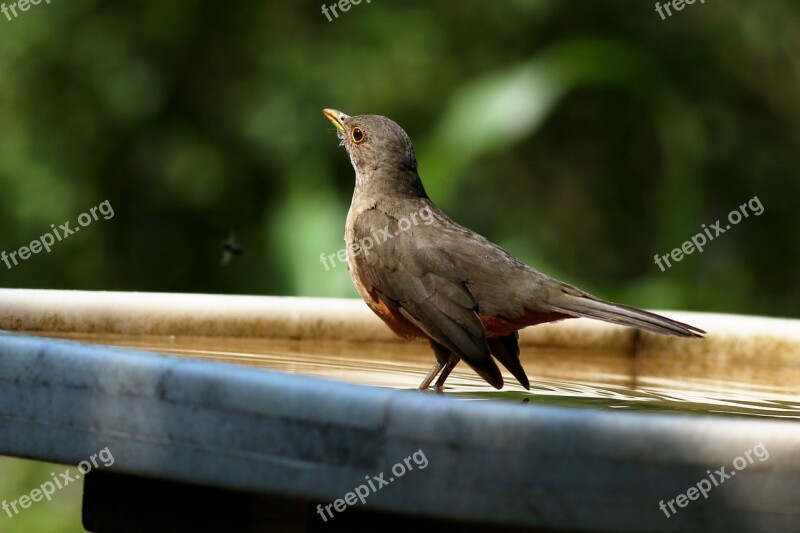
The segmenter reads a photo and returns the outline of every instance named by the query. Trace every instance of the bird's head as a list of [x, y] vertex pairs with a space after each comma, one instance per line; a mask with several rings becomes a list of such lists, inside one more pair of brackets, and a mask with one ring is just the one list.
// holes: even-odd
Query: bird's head
[[378, 115], [363, 115], [351, 116], [334, 109], [324, 109], [323, 114], [335, 125], [342, 145], [346, 148], [356, 174], [356, 187], [379, 188], [383, 194], [397, 193], [418, 196], [426, 196], [417, 172], [417, 163], [412, 143], [405, 131], [397, 124], [388, 118]]

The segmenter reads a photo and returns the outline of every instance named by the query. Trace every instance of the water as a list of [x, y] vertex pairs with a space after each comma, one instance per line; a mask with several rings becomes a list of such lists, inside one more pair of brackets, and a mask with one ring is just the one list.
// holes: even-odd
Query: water
[[[470, 400], [494, 400], [588, 408], [698, 414], [800, 419], [800, 363], [786, 363], [779, 367], [748, 361], [732, 362], [724, 356], [693, 358], [688, 356], [648, 354], [634, 358], [630, 354], [599, 351], [571, 351], [523, 345], [521, 358], [531, 382], [531, 391], [526, 391], [505, 371], [506, 386], [500, 391], [495, 390], [462, 363], [453, 372], [447, 381], [444, 394]], [[187, 337], [100, 336], [84, 334], [70, 335], [58, 334], [49, 336], [175, 355], [197, 359], [220, 361], [289, 373], [313, 376], [367, 385], [415, 390], [433, 363], [434, 357], [427, 344], [395, 342], [354, 343], [350, 342]]]

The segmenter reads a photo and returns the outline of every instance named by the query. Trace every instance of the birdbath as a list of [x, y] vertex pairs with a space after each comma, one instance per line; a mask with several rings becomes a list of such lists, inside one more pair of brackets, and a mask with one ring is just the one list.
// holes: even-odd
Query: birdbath
[[115, 461], [84, 476], [84, 526], [93, 531], [109, 531], [123, 523], [130, 530], [166, 531], [175, 525], [233, 531], [280, 526], [290, 530], [322, 530], [332, 524], [360, 529], [392, 522], [417, 527], [453, 526], [489, 531], [499, 528], [605, 531], [792, 531], [800, 519], [800, 363], [800, 321], [741, 316], [669, 312], [670, 317], [700, 326], [709, 333], [703, 341], [665, 337], [582, 319], [532, 327], [521, 332], [521, 360], [532, 382], [528, 392], [509, 378], [503, 390], [495, 391], [467, 368], [456, 368], [442, 394], [414, 390], [433, 357], [427, 345], [401, 342], [358, 300], [201, 295], [20, 290], [0, 290], [0, 390], [0, 454], [77, 465], [107, 447]]

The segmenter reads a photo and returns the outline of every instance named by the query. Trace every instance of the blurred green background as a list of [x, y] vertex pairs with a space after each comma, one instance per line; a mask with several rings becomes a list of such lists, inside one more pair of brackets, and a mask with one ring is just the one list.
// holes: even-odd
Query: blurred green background
[[[651, 2], [596, 0], [475, 2], [365, 0], [329, 23], [318, 2], [170, 0], [154, 1], [51, 0], [9, 20], [0, 14], [0, 247], [10, 253], [57, 226], [108, 199], [115, 213], [9, 270], [0, 262], [1, 287], [357, 297], [343, 264], [326, 271], [319, 258], [343, 248], [343, 226], [353, 186], [353, 172], [331, 124], [320, 114], [323, 107], [389, 116], [403, 126], [415, 142], [421, 173], [431, 198], [459, 222], [487, 236], [538, 269], [602, 296], [638, 306], [798, 317], [800, 313], [800, 5], [789, 0], [698, 2], [662, 21]], [[765, 213], [748, 219], [663, 273], [653, 262], [756, 195]], [[77, 508], [59, 530], [50, 515], [61, 507], [41, 504], [10, 521], [0, 516], [1, 531], [74, 531]], [[17, 498], [42, 478], [12, 473], [27, 463], [0, 461], [3, 478], [24, 480], [16, 487], [3, 486], [3, 497]], [[245, 252], [222, 267], [220, 242], [233, 233]]]

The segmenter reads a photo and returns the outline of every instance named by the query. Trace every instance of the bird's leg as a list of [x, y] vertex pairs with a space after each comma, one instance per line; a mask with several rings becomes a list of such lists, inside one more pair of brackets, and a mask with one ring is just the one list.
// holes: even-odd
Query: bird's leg
[[446, 365], [437, 361], [428, 373], [423, 381], [420, 385], [418, 389], [421, 390], [425, 390], [429, 388], [430, 384], [433, 380]]
[[439, 343], [431, 339], [430, 344], [436, 356], [437, 361], [428, 373], [419, 388], [419, 390], [426, 390], [430, 385], [434, 378], [438, 375], [440, 375], [434, 387], [436, 391], [441, 391], [447, 378], [461, 359], [456, 354], [452, 353], [450, 349]]
[[460, 358], [451, 352], [449, 361], [444, 365], [444, 369], [442, 370], [441, 374], [436, 382], [435, 387], [436, 391], [440, 391], [443, 389], [445, 381], [455, 367], [459, 362]]
[[[447, 368], [450, 363], [451, 357], [451, 353], [448, 348], [430, 338], [430, 344], [436, 356], [436, 362], [427, 375], [419, 387], [419, 390], [425, 390], [429, 388], [430, 384], [442, 370]], [[443, 381], [441, 377], [436, 386], [439, 387]], [[451, 367], [450, 370], [446, 370], [447, 374], [453, 369]]]

